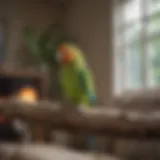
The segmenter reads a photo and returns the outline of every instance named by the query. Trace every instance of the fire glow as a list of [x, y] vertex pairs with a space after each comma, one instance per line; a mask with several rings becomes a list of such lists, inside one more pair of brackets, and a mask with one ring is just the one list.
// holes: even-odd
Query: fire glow
[[18, 92], [18, 98], [23, 101], [30, 102], [36, 102], [38, 99], [38, 94], [36, 90], [37, 89], [35, 89], [32, 87], [25, 87], [21, 88]]

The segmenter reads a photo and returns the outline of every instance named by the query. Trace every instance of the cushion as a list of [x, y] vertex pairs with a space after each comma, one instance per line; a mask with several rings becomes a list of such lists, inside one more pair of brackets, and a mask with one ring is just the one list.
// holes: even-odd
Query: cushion
[[146, 89], [140, 89], [133, 91], [126, 91], [119, 95], [113, 97], [112, 102], [111, 100], [111, 105], [115, 107], [119, 107], [139, 108], [151, 108], [151, 107], [155, 109], [156, 108], [160, 108], [160, 88], [150, 88]]

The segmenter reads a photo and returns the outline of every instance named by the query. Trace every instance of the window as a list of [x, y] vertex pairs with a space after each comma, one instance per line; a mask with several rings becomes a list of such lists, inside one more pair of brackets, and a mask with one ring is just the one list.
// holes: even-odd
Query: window
[[160, 86], [160, 0], [116, 0], [115, 3], [114, 17], [115, 35], [114, 43], [115, 47], [115, 89], [116, 93], [120, 93], [122, 91], [129, 89], [133, 89], [151, 87], [155, 87]]

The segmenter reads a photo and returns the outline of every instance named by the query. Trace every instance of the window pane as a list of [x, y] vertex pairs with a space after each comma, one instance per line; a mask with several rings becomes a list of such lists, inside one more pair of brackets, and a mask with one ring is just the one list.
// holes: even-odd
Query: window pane
[[133, 41], [133, 43], [129, 44], [127, 47], [127, 62], [126, 71], [127, 85], [126, 87], [130, 89], [134, 89], [141, 88], [142, 86], [142, 82], [141, 65], [141, 54], [142, 56], [141, 51], [141, 44], [140, 40], [135, 40], [137, 41]]
[[149, 12], [150, 14], [155, 13], [155, 12], [160, 11], [160, 0], [148, 0], [149, 4], [148, 2], [149, 10]]
[[125, 64], [124, 60], [125, 56], [124, 58], [124, 53], [122, 53], [122, 49], [123, 48], [119, 47], [116, 53], [115, 60], [115, 72], [116, 70], [115, 75], [115, 92], [118, 93], [120, 92], [123, 87], [123, 78], [124, 74], [123, 76], [124, 68], [124, 64]]
[[149, 42], [149, 76], [150, 86], [155, 86], [160, 85], [160, 37], [153, 39]]
[[142, 87], [142, 83], [141, 64], [141, 52], [142, 47], [141, 38], [141, 29], [142, 25], [138, 22], [136, 24], [132, 24], [130, 27], [126, 28], [124, 35], [125, 36], [126, 52], [126, 67], [125, 65], [126, 73], [126, 78], [127, 82], [126, 83], [126, 87], [130, 89], [134, 89]]
[[142, 25], [138, 22], [134, 24], [132, 24], [128, 27], [126, 29], [124, 34], [125, 38], [125, 43], [130, 44], [128, 43], [132, 43], [132, 44], [137, 42], [139, 40], [141, 33], [141, 29]]
[[152, 34], [157, 34], [155, 33], [160, 32], [160, 12], [156, 14], [152, 14], [149, 18], [149, 22], [148, 27], [149, 35]]
[[123, 7], [124, 13], [124, 23], [127, 23], [131, 21], [134, 21], [141, 18], [141, 10], [140, 6], [141, 4], [141, 0], [131, 0], [127, 1], [124, 5], [124, 9]]

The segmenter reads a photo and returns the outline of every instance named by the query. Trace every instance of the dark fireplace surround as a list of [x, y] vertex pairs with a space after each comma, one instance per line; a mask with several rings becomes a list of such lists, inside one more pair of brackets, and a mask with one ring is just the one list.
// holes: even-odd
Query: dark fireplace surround
[[[30, 87], [34, 89], [38, 95], [39, 98], [37, 99], [46, 99], [47, 97], [47, 93], [48, 83], [47, 76], [42, 73], [37, 73], [21, 71], [15, 72], [1, 71], [0, 69], [0, 98], [7, 100], [9, 98], [13, 96], [21, 89], [23, 88]], [[16, 142], [20, 140], [23, 136], [23, 134], [16, 129], [13, 124], [13, 121], [9, 119], [2, 114], [0, 112], [0, 143], [3, 142]]]
[[43, 99], [47, 97], [47, 76], [46, 76], [42, 73], [37, 73], [21, 71], [17, 72], [18, 71], [14, 72], [0, 71], [0, 98], [8, 98], [10, 97], [20, 90], [21, 88], [30, 87], [34, 89], [35, 89], [38, 94], [39, 99]]

